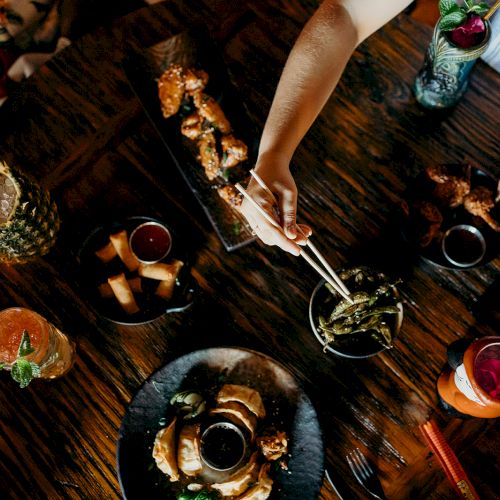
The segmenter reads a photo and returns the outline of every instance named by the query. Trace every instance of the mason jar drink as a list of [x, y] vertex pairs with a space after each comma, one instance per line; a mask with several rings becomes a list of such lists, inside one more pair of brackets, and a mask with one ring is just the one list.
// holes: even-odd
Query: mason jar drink
[[19, 307], [14, 307], [0, 311], [0, 362], [5, 364], [4, 369], [9, 370], [16, 360], [19, 347], [24, 331], [28, 332], [31, 346], [34, 351], [25, 356], [26, 360], [36, 363], [40, 369], [40, 377], [52, 379], [63, 375], [72, 367], [75, 357], [75, 343], [66, 335], [37, 313], [28, 309]]

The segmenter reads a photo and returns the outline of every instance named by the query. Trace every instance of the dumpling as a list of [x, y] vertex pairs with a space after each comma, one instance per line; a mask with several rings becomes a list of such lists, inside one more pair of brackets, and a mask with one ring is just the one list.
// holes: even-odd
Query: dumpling
[[254, 483], [257, 478], [258, 472], [259, 470], [257, 462], [257, 452], [254, 452], [247, 463], [237, 471], [224, 482], [222, 483], [215, 483], [211, 485], [212, 488], [218, 490], [224, 497], [240, 495], [248, 488], [250, 484]]
[[216, 398], [218, 403], [225, 403], [231, 401], [235, 401], [244, 405], [254, 414], [259, 418], [264, 418], [266, 414], [264, 406], [259, 392], [249, 387], [243, 385], [225, 384], [220, 390]]
[[155, 438], [152, 455], [158, 468], [163, 472], [168, 475], [171, 482], [174, 482], [179, 480], [178, 468], [176, 459], [175, 432], [176, 419], [175, 417], [169, 426], [160, 430], [157, 434]]
[[247, 407], [240, 403], [232, 401], [220, 404], [215, 408], [211, 409], [209, 413], [212, 415], [219, 415], [225, 417], [236, 425], [247, 429], [250, 433], [252, 440], [254, 437], [257, 420], [255, 415], [250, 412]]
[[182, 472], [189, 476], [194, 476], [200, 473], [202, 469], [202, 465], [200, 457], [200, 424], [189, 424], [182, 427], [179, 437], [177, 455], [177, 465]]
[[270, 496], [272, 489], [273, 481], [269, 475], [270, 464], [266, 463], [261, 466], [258, 477], [258, 482], [253, 486], [243, 493], [237, 500], [266, 500]]

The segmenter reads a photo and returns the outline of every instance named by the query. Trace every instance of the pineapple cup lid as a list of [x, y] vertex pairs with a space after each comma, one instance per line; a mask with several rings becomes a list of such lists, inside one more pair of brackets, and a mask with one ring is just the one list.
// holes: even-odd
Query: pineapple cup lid
[[19, 185], [13, 176], [10, 169], [4, 162], [0, 162], [0, 224], [4, 224], [8, 222], [15, 212], [20, 200], [20, 189]]

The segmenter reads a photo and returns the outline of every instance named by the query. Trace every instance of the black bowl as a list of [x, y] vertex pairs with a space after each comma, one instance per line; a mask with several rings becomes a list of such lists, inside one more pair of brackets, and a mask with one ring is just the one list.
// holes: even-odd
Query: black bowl
[[[79, 277], [87, 298], [100, 315], [115, 323], [126, 325], [138, 325], [147, 323], [157, 319], [165, 314], [186, 311], [193, 303], [197, 287], [197, 283], [190, 273], [188, 258], [179, 240], [170, 227], [163, 222], [149, 217], [136, 216], [120, 221], [114, 221], [95, 228], [85, 240], [78, 254], [79, 267]], [[98, 285], [106, 282], [108, 277], [123, 272], [129, 277], [130, 273], [118, 257], [105, 264], [98, 259], [94, 252], [109, 242], [109, 235], [124, 229], [130, 234], [138, 225], [152, 221], [165, 225], [172, 235], [172, 247], [164, 261], [167, 263], [173, 259], [181, 260], [184, 264], [180, 271], [172, 297], [168, 301], [159, 297], [154, 293], [158, 284], [157, 280], [142, 279], [144, 292], [135, 296], [140, 312], [130, 315], [126, 313], [115, 298], [104, 298], [99, 294]]]
[[[336, 339], [334, 343], [327, 344], [321, 333], [318, 324], [318, 318], [320, 315], [329, 316], [335, 305], [338, 301], [327, 288], [325, 285], [326, 281], [323, 278], [316, 286], [311, 296], [309, 307], [309, 316], [311, 327], [313, 332], [325, 351], [347, 358], [360, 359], [371, 357], [387, 349], [387, 348], [370, 336], [370, 331], [366, 332], [349, 335]], [[394, 315], [394, 322], [391, 326], [394, 338], [397, 336], [400, 330], [403, 318], [403, 310], [402, 303], [398, 301], [397, 306], [400, 310], [399, 314]]]

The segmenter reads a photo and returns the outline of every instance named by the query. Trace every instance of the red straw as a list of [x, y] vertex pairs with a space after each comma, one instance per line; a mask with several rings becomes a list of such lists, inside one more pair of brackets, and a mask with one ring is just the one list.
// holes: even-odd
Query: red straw
[[459, 462], [455, 454], [446, 441], [443, 435], [433, 420], [419, 426], [429, 446], [433, 451], [439, 460], [451, 484], [460, 496], [469, 500], [479, 500], [479, 496], [473, 487], [465, 472]]

